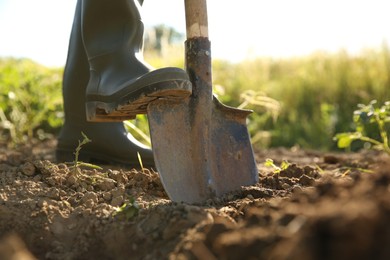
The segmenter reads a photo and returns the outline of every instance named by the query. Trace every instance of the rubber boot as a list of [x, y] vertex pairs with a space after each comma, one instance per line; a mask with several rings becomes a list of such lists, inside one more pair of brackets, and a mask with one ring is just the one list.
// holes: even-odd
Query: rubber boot
[[57, 160], [60, 162], [70, 162], [74, 160], [74, 153], [80, 139], [82, 140], [81, 132], [84, 132], [92, 141], [81, 148], [79, 160], [86, 162], [98, 162], [110, 164], [124, 164], [137, 167], [139, 165], [137, 153], [139, 152], [144, 166], [154, 166], [152, 151], [146, 147], [140, 144], [126, 131], [122, 122], [106, 123], [99, 123], [87, 122], [86, 117], [85, 104], [86, 100], [85, 95], [86, 89], [89, 79], [89, 65], [82, 41], [81, 30], [81, 0], [78, 0], [69, 45], [68, 55], [63, 78], [63, 94], [65, 118], [64, 124], [58, 138], [58, 143], [56, 151]]
[[192, 87], [187, 74], [184, 70], [177, 68], [165, 68], [154, 70], [142, 60], [142, 51], [144, 27], [140, 15], [140, 3], [136, 0], [82, 0], [82, 33], [84, 45], [88, 57], [90, 68], [90, 79], [87, 87], [86, 96], [87, 100], [86, 104], [87, 120], [92, 121], [121, 121], [134, 118], [138, 114], [146, 114], [148, 104], [154, 100], [160, 98], [179, 100], [186, 98], [191, 94]]

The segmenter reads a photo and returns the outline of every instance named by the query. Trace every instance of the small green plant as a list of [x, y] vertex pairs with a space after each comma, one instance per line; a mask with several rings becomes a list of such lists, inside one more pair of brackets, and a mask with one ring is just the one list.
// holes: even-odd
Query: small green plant
[[85, 167], [100, 170], [104, 169], [97, 165], [80, 161], [79, 162], [79, 157], [80, 151], [84, 145], [92, 141], [82, 132], [81, 132], [83, 139], [81, 142], [79, 139], [79, 143], [75, 150], [75, 159], [72, 163], [72, 166], [69, 167], [71, 174], [73, 174], [78, 180], [87, 182], [94, 185], [95, 184], [99, 182], [97, 181], [103, 181], [107, 179], [107, 174], [95, 174], [89, 175], [82, 173], [80, 167]]
[[279, 173], [283, 170], [286, 170], [290, 165], [290, 163], [284, 160], [282, 162], [280, 166], [275, 165], [274, 160], [267, 158], [264, 164], [267, 167], [272, 167], [274, 170], [274, 174], [278, 174]]
[[[372, 145], [372, 148], [384, 151], [388, 154], [390, 154], [388, 134], [386, 126], [390, 121], [390, 102], [385, 102], [382, 106], [378, 106], [377, 101], [373, 99], [368, 105], [360, 104], [358, 105], [358, 109], [354, 111], [353, 120], [356, 125], [356, 131], [352, 132], [338, 133], [334, 138], [337, 142], [338, 148], [349, 148], [354, 141], [359, 140]], [[367, 128], [373, 125], [376, 127], [379, 132], [379, 140], [368, 136]]]
[[113, 214], [113, 216], [115, 216], [119, 218], [123, 218], [127, 221], [130, 220], [138, 215], [140, 209], [138, 204], [133, 197], [131, 197], [128, 202], [124, 203], [121, 207], [117, 207], [116, 210]]
[[79, 161], [79, 157], [80, 151], [82, 148], [82, 146], [88, 143], [93, 142], [82, 132], [81, 132], [83, 139], [81, 142], [79, 139], [79, 143], [75, 150], [74, 156], [75, 154], [75, 159], [73, 162], [73, 168], [75, 169], [79, 169], [80, 166], [83, 166], [95, 169], [97, 169], [101, 170], [102, 168], [99, 166], [92, 164]]

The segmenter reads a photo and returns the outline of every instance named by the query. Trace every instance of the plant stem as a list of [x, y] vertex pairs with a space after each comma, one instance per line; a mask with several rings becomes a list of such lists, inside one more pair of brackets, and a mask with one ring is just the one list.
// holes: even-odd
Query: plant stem
[[386, 153], [390, 154], [390, 150], [388, 140], [388, 136], [384, 126], [384, 121], [380, 119], [378, 115], [376, 115], [375, 119], [377, 122], [379, 129], [382, 141], [383, 148]]

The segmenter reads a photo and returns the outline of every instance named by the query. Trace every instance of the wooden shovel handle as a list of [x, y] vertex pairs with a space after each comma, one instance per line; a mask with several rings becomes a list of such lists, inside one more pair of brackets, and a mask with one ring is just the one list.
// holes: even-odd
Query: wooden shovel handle
[[208, 38], [208, 29], [207, 6], [207, 0], [185, 0], [186, 27], [187, 40], [188, 39], [199, 37], [204, 37]]

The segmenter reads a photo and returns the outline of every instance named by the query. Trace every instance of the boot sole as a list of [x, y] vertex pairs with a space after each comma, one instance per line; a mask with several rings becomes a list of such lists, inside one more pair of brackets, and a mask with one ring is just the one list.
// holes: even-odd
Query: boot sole
[[173, 102], [178, 102], [190, 96], [192, 92], [192, 86], [190, 82], [186, 80], [175, 80], [173, 81], [163, 82], [146, 87], [134, 92], [132, 92], [117, 100], [111, 102], [103, 101], [90, 101], [86, 102], [86, 106], [87, 120], [93, 122], [117, 122], [131, 119], [135, 119], [137, 114], [146, 114], [148, 104], [158, 99], [162, 98], [170, 100]]

